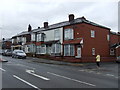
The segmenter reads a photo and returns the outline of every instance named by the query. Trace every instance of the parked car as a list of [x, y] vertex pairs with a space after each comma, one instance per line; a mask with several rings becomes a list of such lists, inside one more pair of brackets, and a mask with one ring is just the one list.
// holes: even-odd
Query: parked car
[[116, 60], [116, 62], [120, 62], [120, 56], [118, 56]]
[[12, 55], [12, 51], [10, 49], [6, 49], [6, 51], [5, 49], [2, 55], [7, 56], [11, 56]]
[[26, 58], [26, 55], [24, 51], [22, 50], [14, 50], [12, 54], [12, 58]]

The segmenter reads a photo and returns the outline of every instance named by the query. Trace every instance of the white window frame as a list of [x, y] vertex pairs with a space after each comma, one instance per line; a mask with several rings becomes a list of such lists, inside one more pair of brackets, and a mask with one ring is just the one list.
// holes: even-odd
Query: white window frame
[[54, 36], [55, 40], [59, 40], [60, 38], [60, 30], [55, 30], [54, 32]]
[[43, 49], [44, 48], [45, 49], [44, 52], [41, 53], [40, 51], [40, 54], [46, 54], [46, 45], [42, 46], [41, 44], [40, 48]]
[[107, 38], [107, 40], [110, 41], [110, 35], [108, 33]]
[[41, 40], [41, 34], [37, 34], [37, 42], [40, 42]]
[[95, 38], [95, 31], [93, 30], [91, 30], [91, 37], [94, 38]]
[[[74, 56], [75, 54], [75, 50], [74, 45], [70, 44], [66, 44], [65, 46], [64, 44], [64, 56]], [[65, 47], [66, 46], [68, 45], [68, 55], [65, 55], [66, 52]], [[71, 55], [71, 48], [70, 50], [71, 45], [73, 48], [73, 55]]]
[[95, 55], [95, 48], [92, 48], [92, 55]]
[[64, 32], [64, 40], [74, 39], [74, 30], [71, 28], [67, 29], [65, 29]]
[[35, 33], [32, 33], [31, 36], [31, 41], [35, 41]]

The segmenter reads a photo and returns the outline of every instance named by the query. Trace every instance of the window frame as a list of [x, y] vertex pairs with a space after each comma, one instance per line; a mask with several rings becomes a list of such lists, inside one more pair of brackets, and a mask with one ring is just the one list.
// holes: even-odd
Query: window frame
[[[65, 44], [64, 47], [64, 56], [75, 56], [75, 48], [73, 44]], [[67, 52], [68, 55], [66, 55], [66, 51], [68, 51], [68, 54]], [[68, 48], [68, 50], [65, 50], [65, 48]], [[71, 53], [71, 52], [73, 48], [73, 53]]]
[[67, 28], [69, 29], [64, 29], [64, 40], [67, 40], [74, 39], [74, 30], [71, 28]]
[[32, 33], [31, 36], [31, 41], [35, 41], [35, 33]]
[[96, 52], [95, 48], [92, 48], [92, 55], [95, 55], [95, 50]]
[[93, 30], [91, 30], [91, 37], [94, 38], [95, 38], [95, 31]]

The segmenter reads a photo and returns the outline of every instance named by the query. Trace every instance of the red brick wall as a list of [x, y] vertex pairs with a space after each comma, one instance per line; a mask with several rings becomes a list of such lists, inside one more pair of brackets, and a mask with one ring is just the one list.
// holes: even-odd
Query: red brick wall
[[110, 34], [110, 43], [111, 45], [117, 43], [118, 43], [118, 35], [112, 34]]
[[6, 49], [11, 49], [11, 47], [12, 43], [8, 41], [5, 42]]
[[[109, 34], [109, 30], [107, 29], [102, 28], [87, 24], [83, 23], [82, 24], [78, 24], [64, 27], [64, 29], [69, 28], [73, 28], [74, 30], [74, 38], [82, 38], [83, 36], [84, 40], [84, 45], [82, 49], [82, 57], [94, 57], [92, 54], [92, 48], [95, 48], [96, 52], [96, 56], [97, 54], [97, 53], [101, 55], [103, 57], [108, 57], [109, 55], [109, 41], [107, 41], [107, 34]], [[94, 30], [95, 32], [95, 38], [91, 38], [91, 30]]]

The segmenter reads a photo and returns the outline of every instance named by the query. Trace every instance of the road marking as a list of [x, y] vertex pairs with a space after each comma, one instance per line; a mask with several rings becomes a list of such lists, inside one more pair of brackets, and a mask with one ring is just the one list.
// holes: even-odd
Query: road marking
[[84, 70], [77, 70], [80, 71], [86, 71]]
[[87, 73], [93, 73], [95, 71], [90, 71]]
[[32, 84], [26, 81], [15, 75], [12, 76], [19, 80], [25, 83], [34, 88], [36, 88], [40, 90], [39, 88]]
[[47, 81], [51, 79], [49, 79], [48, 78], [35, 74], [34, 70], [26, 70], [26, 72], [32, 75], [40, 78]]
[[49, 72], [46, 73], [48, 73], [52, 75], [53, 75], [64, 78], [70, 80], [81, 83], [88, 85], [93, 86], [95, 87], [96, 85], [89, 83], [81, 81], [67, 77], [53, 73]]
[[109, 74], [105, 74], [108, 76], [113, 76], [115, 75]]
[[1, 68], [0, 69], [0, 70], [5, 71], [7, 71]]
[[95, 73], [98, 74], [102, 74], [99, 72]]

